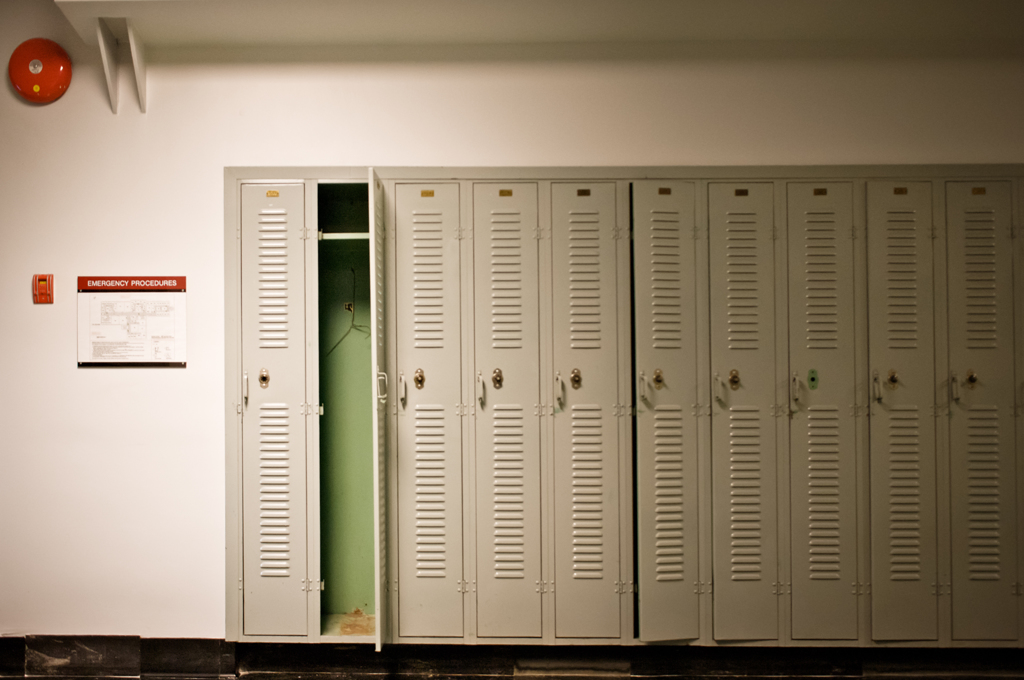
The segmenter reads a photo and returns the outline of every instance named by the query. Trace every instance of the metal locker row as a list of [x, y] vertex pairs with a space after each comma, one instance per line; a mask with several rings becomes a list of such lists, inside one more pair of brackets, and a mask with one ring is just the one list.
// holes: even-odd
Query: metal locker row
[[[397, 445], [398, 637], [410, 638], [451, 637], [506, 638], [621, 638], [623, 586], [620, 570], [620, 517], [621, 421], [626, 412], [618, 395], [619, 330], [616, 183], [546, 183], [549, 204], [542, 207], [538, 182], [395, 184], [396, 333], [398, 390]], [[542, 290], [540, 210], [550, 213], [551, 289]], [[553, 385], [541, 385], [542, 342], [551, 346]], [[550, 337], [541, 337], [541, 296], [548, 296], [552, 313]], [[544, 477], [554, 490], [550, 526], [542, 518]], [[541, 420], [547, 417], [554, 446], [545, 459]], [[472, 307], [461, 304], [462, 280], [472, 281]], [[543, 631], [545, 600], [553, 604], [553, 631]], [[471, 210], [463, 213], [464, 191], [470, 191]], [[466, 617], [466, 594], [472, 594], [472, 616]], [[551, 548], [550, 568], [544, 564], [545, 545]], [[471, 337], [471, 347], [462, 347], [463, 337]], [[463, 532], [474, 526], [471, 542]], [[471, 238], [470, 250], [459, 246]]]

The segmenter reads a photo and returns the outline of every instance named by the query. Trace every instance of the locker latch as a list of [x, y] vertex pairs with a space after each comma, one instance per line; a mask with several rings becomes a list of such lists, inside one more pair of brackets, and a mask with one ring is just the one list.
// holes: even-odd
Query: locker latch
[[425, 374], [422, 368], [417, 368], [414, 373], [413, 381], [416, 388], [421, 390], [424, 386], [425, 382]]
[[653, 373], [652, 381], [656, 390], [661, 390], [664, 386], [665, 382], [663, 373], [660, 368], [656, 368]]
[[570, 383], [573, 389], [579, 389], [582, 385], [582, 378], [580, 369], [574, 367], [570, 374]]
[[964, 383], [964, 386], [968, 389], [973, 389], [977, 386], [978, 382], [978, 376], [976, 372], [972, 369], [968, 369]]
[[269, 372], [266, 368], [262, 368], [259, 374], [258, 381], [261, 388], [267, 388], [269, 384], [270, 377]]
[[503, 374], [501, 368], [495, 368], [492, 374], [492, 383], [495, 389], [500, 389], [503, 385]]
[[732, 369], [729, 374], [728, 382], [731, 389], [735, 391], [739, 389], [740, 385], [740, 378], [739, 373], [737, 369]]

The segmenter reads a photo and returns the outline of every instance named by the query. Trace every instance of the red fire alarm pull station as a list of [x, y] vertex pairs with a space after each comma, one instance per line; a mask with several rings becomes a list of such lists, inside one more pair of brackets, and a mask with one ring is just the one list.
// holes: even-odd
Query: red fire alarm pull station
[[53, 274], [43, 275], [38, 274], [33, 276], [33, 299], [35, 304], [53, 304]]

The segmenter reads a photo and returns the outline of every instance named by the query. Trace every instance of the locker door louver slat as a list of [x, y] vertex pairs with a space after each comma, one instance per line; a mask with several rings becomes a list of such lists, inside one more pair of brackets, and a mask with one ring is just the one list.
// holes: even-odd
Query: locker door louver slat
[[895, 581], [921, 581], [921, 515], [924, 510], [921, 505], [921, 484], [920, 417], [918, 406], [893, 406], [891, 411], [888, 434], [889, 486], [889, 579]]
[[574, 579], [602, 579], [604, 575], [605, 546], [604, 537], [605, 521], [603, 460], [605, 455], [603, 437], [602, 409], [600, 405], [590, 404], [580, 404], [572, 406], [572, 491], [573, 515], [572, 566]]
[[290, 577], [291, 491], [290, 466], [289, 405], [285, 403], [266, 403], [259, 406], [260, 479], [259, 485], [260, 531], [260, 577]]
[[652, 346], [656, 349], [680, 349], [682, 345], [681, 293], [682, 287], [680, 219], [679, 211], [663, 210], [651, 210], [650, 217], [650, 271], [652, 316]]
[[999, 406], [974, 406], [969, 409], [967, 428], [968, 445], [967, 458], [969, 495], [968, 500], [968, 578], [973, 581], [998, 581], [1001, 577], [1001, 541], [1002, 525], [1000, 507], [1000, 493], [1001, 481], [1000, 467]]
[[568, 249], [570, 316], [570, 339], [572, 349], [601, 349], [601, 282], [600, 215], [597, 211], [577, 211], [570, 211]]
[[264, 209], [259, 211], [258, 225], [259, 309], [259, 347], [264, 348], [275, 348], [284, 349], [288, 347], [288, 285], [287, 210]]
[[445, 441], [444, 406], [423, 404], [415, 407], [415, 434], [416, 574], [417, 578], [445, 578], [447, 559], [447, 511]]
[[917, 215], [915, 210], [888, 210], [887, 214], [885, 239], [886, 243], [887, 319], [888, 348], [893, 349], [916, 349], [918, 345], [918, 261], [919, 257], [917, 243]]
[[840, 435], [839, 410], [836, 406], [809, 407], [807, 423], [808, 470], [807, 495], [806, 499], [809, 519], [807, 566], [811, 580], [839, 580], [842, 560], [840, 534], [843, 529], [840, 510]]
[[493, 554], [495, 578], [508, 579], [523, 579], [525, 575], [524, 551], [525, 535], [524, 442], [523, 406], [502, 404], [494, 406], [493, 427], [494, 455], [493, 464], [494, 487], [493, 516]]
[[444, 238], [443, 229], [444, 217], [442, 211], [413, 211], [412, 221], [413, 261], [413, 278], [414, 346], [418, 348], [444, 349], [444, 327], [443, 308], [445, 295], [444, 276]]
[[522, 216], [519, 211], [491, 211], [490, 244], [492, 348], [518, 349], [523, 347], [523, 247]]
[[655, 556], [657, 581], [681, 581], [685, 579], [684, 556], [686, 549], [684, 529], [688, 520], [684, 512], [683, 443], [683, 409], [678, 406], [657, 406], [655, 410], [654, 422], [655, 472]]
[[730, 518], [731, 540], [730, 578], [734, 581], [760, 581], [762, 577], [762, 491], [761, 420], [760, 409], [756, 407], [731, 407], [729, 417], [730, 494]]
[[758, 214], [754, 212], [741, 212], [729, 211], [726, 217], [726, 260], [725, 264], [728, 306], [728, 334], [729, 348], [735, 350], [757, 350], [759, 346], [760, 318], [760, 291], [758, 247]]

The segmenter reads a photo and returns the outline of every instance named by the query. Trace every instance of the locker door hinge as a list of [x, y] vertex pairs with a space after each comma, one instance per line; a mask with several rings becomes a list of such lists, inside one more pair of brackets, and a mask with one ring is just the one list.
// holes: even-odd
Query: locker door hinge
[[952, 588], [951, 584], [937, 584], [933, 583], [931, 586], [931, 594], [937, 596], [948, 595], [952, 595]]
[[[470, 592], [470, 581], [460, 580], [457, 583], [457, 591], [464, 594]], [[474, 585], [473, 590], [475, 593], [475, 582], [472, 584]]]
[[711, 404], [692, 404], [692, 415], [696, 417], [711, 417]]
[[239, 578], [238, 581], [238, 590], [243, 590], [243, 582], [242, 578]]
[[635, 411], [632, 405], [616, 404], [613, 407], [613, 415], [619, 417], [623, 417], [635, 415]]
[[773, 591], [772, 589], [773, 594], [781, 596], [792, 592], [791, 584], [776, 582], [772, 584]]
[[318, 230], [317, 235], [317, 239], [318, 241], [322, 241], [323, 239], [323, 234], [322, 230]]
[[776, 241], [779, 239], [779, 231], [777, 226], [773, 224], [771, 232], [771, 240]]
[[548, 592], [548, 584], [544, 581], [535, 581], [536, 587], [535, 592], [542, 594]]
[[951, 412], [949, 408], [945, 406], [933, 406], [931, 409], [933, 417], [938, 418], [951, 416]]
[[629, 594], [634, 592], [634, 585], [632, 581], [627, 582], [621, 581], [616, 581], [614, 585], [615, 591], [618, 594]]
[[709, 594], [713, 593], [713, 584], [712, 580], [707, 582], [696, 582], [695, 584], [696, 588], [695, 592], [698, 594]]
[[1020, 583], [1011, 584], [1011, 594], [1017, 596], [1021, 596], [1024, 592], [1024, 586]]
[[860, 596], [870, 594], [870, 583], [858, 583], [856, 582], [852, 584], [852, 594]]
[[697, 241], [700, 240], [702, 233], [702, 226], [695, 224], [692, 230], [693, 241]]
[[397, 578], [393, 580], [393, 591], [391, 592], [398, 593], [399, 591], [399, 581]]
[[850, 406], [850, 415], [856, 418], [859, 417], [865, 417], [869, 415], [869, 407], [866, 405], [861, 405], [855, 404]]
[[535, 404], [534, 415], [541, 417], [553, 415], [553, 407], [545, 404]]
[[616, 226], [612, 228], [612, 238], [615, 240], [620, 240], [623, 236], [623, 231], [620, 227], [616, 225]]
[[324, 415], [324, 406], [325, 405], [321, 404], [318, 407], [318, 413], [319, 417]]
[[235, 404], [236, 408], [236, 413], [238, 414], [242, 414], [242, 406], [240, 403], [236, 403], [238, 404]]
[[769, 407], [769, 415], [775, 417], [780, 417], [792, 415], [792, 412], [789, 410], [788, 405], [778, 404], [774, 404]]

